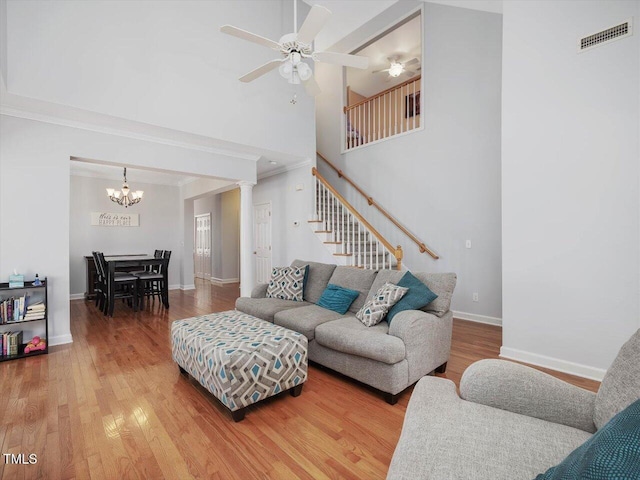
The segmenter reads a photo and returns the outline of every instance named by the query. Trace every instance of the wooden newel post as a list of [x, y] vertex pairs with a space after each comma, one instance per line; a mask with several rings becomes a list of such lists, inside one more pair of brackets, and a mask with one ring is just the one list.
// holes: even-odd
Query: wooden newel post
[[397, 261], [397, 265], [396, 269], [401, 271], [402, 265], [403, 251], [401, 246], [399, 244], [396, 248], [395, 253], [395, 257]]

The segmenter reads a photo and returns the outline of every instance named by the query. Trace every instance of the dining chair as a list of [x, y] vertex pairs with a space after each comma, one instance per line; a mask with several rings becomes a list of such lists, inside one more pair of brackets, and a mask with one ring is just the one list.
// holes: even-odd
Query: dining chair
[[96, 269], [96, 273], [94, 282], [95, 302], [95, 306], [98, 307], [104, 313], [105, 306], [107, 301], [107, 290], [106, 279], [103, 274], [98, 256], [98, 252], [93, 250], [92, 255]]
[[[157, 271], [157, 269], [155, 270], [153, 269], [157, 266], [153, 265], [143, 267], [141, 270], [132, 271], [128, 274], [135, 275], [136, 275], [153, 271]], [[154, 252], [154, 258], [163, 258], [163, 250], [157, 250], [157, 248]]]
[[163, 297], [168, 287], [165, 283], [165, 278], [168, 278], [168, 266], [171, 255], [171, 251], [164, 250], [162, 256], [163, 262], [157, 265], [153, 265], [153, 271], [141, 273], [136, 275], [138, 279], [138, 290], [140, 309], [144, 308], [144, 297], [150, 297], [154, 302], [156, 295], [162, 301], [163, 305], [168, 305], [168, 299]]
[[137, 311], [138, 303], [138, 280], [136, 276], [128, 274], [114, 275], [113, 280], [113, 288], [109, 288], [109, 283], [108, 266], [103, 253], [97, 252], [101, 274], [105, 280], [107, 294], [105, 295], [106, 303], [103, 313], [112, 317], [115, 305], [115, 300], [119, 299], [128, 300], [128, 304], [133, 307], [134, 311]]

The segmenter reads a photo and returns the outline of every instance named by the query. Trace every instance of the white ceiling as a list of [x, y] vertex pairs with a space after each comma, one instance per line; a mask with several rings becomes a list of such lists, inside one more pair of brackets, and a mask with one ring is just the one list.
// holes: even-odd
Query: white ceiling
[[[195, 180], [199, 177], [197, 177], [157, 171], [127, 168], [127, 178], [132, 189], [138, 189], [135, 184], [143, 183], [176, 186], [180, 186]], [[90, 163], [86, 161], [72, 160], [70, 170], [72, 176], [79, 176], [114, 180], [114, 188], [119, 187], [123, 180], [123, 167], [93, 163]]]
[[[356, 53], [369, 57], [369, 68], [365, 70], [347, 68], [347, 85], [355, 92], [368, 97], [401, 83], [409, 79], [405, 74], [395, 78], [391, 77], [387, 72], [373, 73], [375, 71], [389, 68], [390, 63], [387, 57], [398, 56], [402, 62], [417, 58], [421, 61], [422, 57], [421, 40], [421, 17], [417, 16], [406, 23], [388, 33], [367, 47]], [[414, 68], [417, 64], [407, 68], [412, 71], [420, 73]]]
[[160, 1], [130, 0], [123, 2], [101, 0], [64, 2], [3, 0], [2, 6], [6, 8], [6, 28], [0, 29], [0, 45], [7, 49], [0, 56], [6, 91], [0, 93], [3, 113], [10, 109], [15, 116], [43, 119], [74, 126], [192, 148], [230, 157], [258, 159], [258, 175], [315, 157], [314, 101], [299, 88], [297, 105], [290, 104], [293, 89], [275, 71], [248, 85], [237, 81], [241, 75], [273, 58], [274, 51], [221, 33], [219, 26], [229, 23], [275, 40], [291, 30], [293, 2], [280, 0], [183, 2], [175, 0]]

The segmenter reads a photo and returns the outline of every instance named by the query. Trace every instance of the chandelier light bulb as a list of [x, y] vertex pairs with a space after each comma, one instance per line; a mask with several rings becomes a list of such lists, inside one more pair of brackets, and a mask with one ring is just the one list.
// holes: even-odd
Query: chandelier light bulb
[[[144, 191], [139, 190], [135, 191], [131, 191], [126, 178], [126, 168], [124, 168], [124, 180], [121, 191], [116, 190], [111, 188], [107, 188], [107, 194], [112, 201], [127, 208], [129, 205], [133, 205], [140, 202], [142, 199]], [[128, 194], [131, 193], [131, 196]]]

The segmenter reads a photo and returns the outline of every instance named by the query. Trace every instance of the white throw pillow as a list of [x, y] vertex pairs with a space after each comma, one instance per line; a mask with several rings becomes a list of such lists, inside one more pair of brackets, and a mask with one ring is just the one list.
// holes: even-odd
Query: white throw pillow
[[400, 287], [388, 282], [383, 285], [369, 301], [365, 303], [361, 309], [357, 312], [356, 316], [365, 326], [370, 327], [379, 323], [384, 319], [390, 308], [394, 305], [406, 294], [409, 289], [404, 287]]

